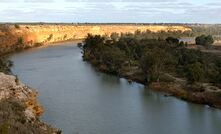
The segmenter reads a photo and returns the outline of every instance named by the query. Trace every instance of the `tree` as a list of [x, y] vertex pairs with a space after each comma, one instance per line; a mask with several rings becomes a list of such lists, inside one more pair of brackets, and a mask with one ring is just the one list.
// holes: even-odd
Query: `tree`
[[197, 63], [190, 64], [187, 68], [187, 78], [190, 83], [200, 82], [203, 78], [203, 75], [204, 71], [201, 63], [199, 62], [195, 62]]
[[120, 48], [109, 46], [104, 46], [100, 52], [98, 56], [99, 58], [100, 64], [103, 64], [107, 66], [109, 74], [110, 73], [118, 73], [122, 66], [125, 61], [127, 60], [124, 52], [119, 49]]
[[23, 37], [19, 37], [17, 43], [19, 45], [23, 45], [24, 43]]
[[201, 45], [206, 46], [212, 45], [214, 42], [214, 40], [212, 36], [211, 35], [205, 36], [207, 35], [202, 35], [197, 37], [196, 37], [195, 41], [197, 45]]
[[119, 34], [114, 32], [114, 33], [111, 34], [110, 37], [113, 41], [117, 41], [119, 38]]
[[86, 49], [87, 48], [95, 48], [100, 45], [104, 44], [105, 38], [99, 35], [94, 35], [94, 36], [90, 34], [89, 33], [84, 41], [84, 46], [82, 46]]
[[82, 49], [83, 45], [80, 41], [78, 44], [77, 42], [77, 46]]
[[150, 82], [155, 81], [159, 82], [160, 80], [160, 76], [161, 74], [164, 70], [165, 66], [171, 62], [172, 61], [171, 56], [170, 54], [165, 51], [161, 49], [150, 49], [149, 51], [148, 49], [142, 58], [140, 64], [140, 66], [145, 75], [145, 78], [147, 83], [152, 83]]
[[14, 25], [16, 29], [19, 29], [21, 27], [17, 24]]

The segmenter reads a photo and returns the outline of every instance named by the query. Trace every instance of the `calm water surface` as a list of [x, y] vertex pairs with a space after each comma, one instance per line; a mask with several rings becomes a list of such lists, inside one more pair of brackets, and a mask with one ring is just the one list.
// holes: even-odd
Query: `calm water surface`
[[19, 76], [20, 79], [25, 83], [39, 91], [39, 101], [44, 106], [45, 110], [42, 120], [58, 128], [62, 129], [65, 134], [221, 134], [221, 110], [214, 109], [204, 106], [188, 103], [172, 97], [166, 97], [161, 93], [154, 92], [144, 88], [143, 85], [135, 83], [130, 84], [124, 79], [118, 78], [114, 76], [110, 76], [96, 71], [87, 63], [82, 61], [81, 54], [81, 50], [73, 43], [69, 43], [58, 46], [53, 46], [45, 48], [32, 49], [27, 51], [15, 54], [10, 58], [14, 62], [13, 73]]

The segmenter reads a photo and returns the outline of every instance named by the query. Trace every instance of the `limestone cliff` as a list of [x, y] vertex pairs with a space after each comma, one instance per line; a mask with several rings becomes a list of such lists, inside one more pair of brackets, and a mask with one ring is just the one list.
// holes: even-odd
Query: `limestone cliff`
[[57, 133], [59, 132], [55, 129], [39, 121], [39, 116], [43, 113], [43, 109], [37, 101], [37, 92], [32, 89], [31, 89], [20, 82], [13, 76], [0, 73], [0, 133], [3, 134], [12, 134], [16, 133], [29, 134], [50, 134]]
[[[21, 48], [33, 47], [33, 46], [41, 44], [46, 44], [56, 42], [71, 40], [81, 39], [85, 38], [88, 33], [94, 34], [105, 35], [105, 34], [109, 35], [114, 32], [119, 33], [128, 33], [128, 32], [132, 33], [136, 31], [137, 30], [144, 31], [149, 30], [153, 32], [166, 31], [182, 31], [182, 32], [191, 30], [192, 29], [182, 26], [173, 26], [151, 25], [119, 25], [115, 24], [111, 25], [71, 25], [53, 24], [55, 25], [49, 24], [38, 24], [34, 25], [20, 25], [16, 27], [15, 25], [4, 25], [0, 26], [0, 53], [7, 53], [15, 50]], [[25, 43], [25, 46], [21, 46], [24, 45]]]

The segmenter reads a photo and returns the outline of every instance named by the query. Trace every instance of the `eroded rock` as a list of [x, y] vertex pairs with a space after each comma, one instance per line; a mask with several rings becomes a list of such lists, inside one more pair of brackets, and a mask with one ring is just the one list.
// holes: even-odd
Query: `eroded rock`
[[0, 133], [6, 132], [10, 134], [12, 134], [17, 133], [16, 129], [17, 130], [21, 133], [45, 134], [58, 133], [59, 131], [40, 121], [39, 120], [39, 116], [41, 116], [43, 112], [43, 108], [37, 101], [37, 91], [34, 90], [29, 87], [28, 87], [16, 79], [16, 77], [11, 75], [7, 75], [3, 73], [0, 73]]

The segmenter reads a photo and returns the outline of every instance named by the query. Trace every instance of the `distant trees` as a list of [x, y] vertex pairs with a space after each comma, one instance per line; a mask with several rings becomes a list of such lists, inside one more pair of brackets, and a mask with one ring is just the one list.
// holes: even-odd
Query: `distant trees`
[[208, 46], [213, 44], [214, 42], [214, 40], [212, 36], [211, 35], [205, 36], [207, 35], [203, 35], [196, 37], [195, 41], [197, 45]]
[[167, 37], [166, 40], [169, 44], [178, 44], [179, 43], [179, 39], [172, 37]]
[[[164, 76], [169, 77], [172, 75], [180, 77], [188, 81], [188, 83], [195, 84], [193, 83], [204, 82], [221, 83], [221, 62], [220, 58], [214, 55], [208, 53], [204, 53], [199, 50], [192, 49], [188, 49], [184, 47], [179, 47], [186, 45], [183, 43], [179, 43], [179, 40], [177, 38], [170, 36], [164, 39], [157, 39], [155, 33], [146, 33], [138, 32], [134, 34], [123, 34], [120, 36], [117, 34], [112, 34], [110, 38], [98, 35], [88, 35], [84, 42], [83, 49], [83, 56], [84, 60], [88, 60], [95, 66], [101, 70], [114, 74], [128, 74], [134, 76], [137, 72], [140, 76], [135, 76], [143, 80], [147, 83], [165, 81]], [[213, 41], [212, 37], [203, 35], [197, 38], [201, 45], [210, 45]], [[164, 35], [170, 34], [163, 32], [157, 36]]]
[[91, 48], [95, 48], [100, 46], [104, 43], [105, 39], [105, 38], [99, 35], [96, 35], [94, 36], [90, 34], [88, 34], [86, 39], [84, 41], [84, 46], [85, 50], [86, 48], [90, 49]]
[[208, 35], [212, 35], [215, 41], [216, 40], [221, 40], [221, 35], [220, 37], [221, 33], [221, 25], [219, 24], [213, 25], [209, 25], [210, 24], [206, 25], [195, 25], [191, 26], [192, 31], [193, 35], [191, 36], [195, 37], [193, 36], [198, 36], [203, 34]]
[[16, 29], [19, 29], [21, 27], [17, 24], [14, 25]]
[[19, 37], [17, 43], [17, 45], [23, 45], [24, 43], [23, 37]]
[[110, 42], [103, 37], [99, 35], [95, 35], [95, 36], [88, 34], [88, 35], [84, 42], [83, 51], [83, 56], [84, 60], [89, 60], [93, 63], [92, 64], [98, 67], [102, 70], [107, 72], [115, 74], [118, 73], [121, 68], [122, 64], [124, 64], [125, 61], [127, 61], [126, 58], [125, 52], [120, 50], [120, 48], [116, 47], [112, 44], [110, 44], [114, 42]]
[[49, 41], [53, 38], [53, 34], [50, 34], [48, 38], [47, 37], [47, 41]]

